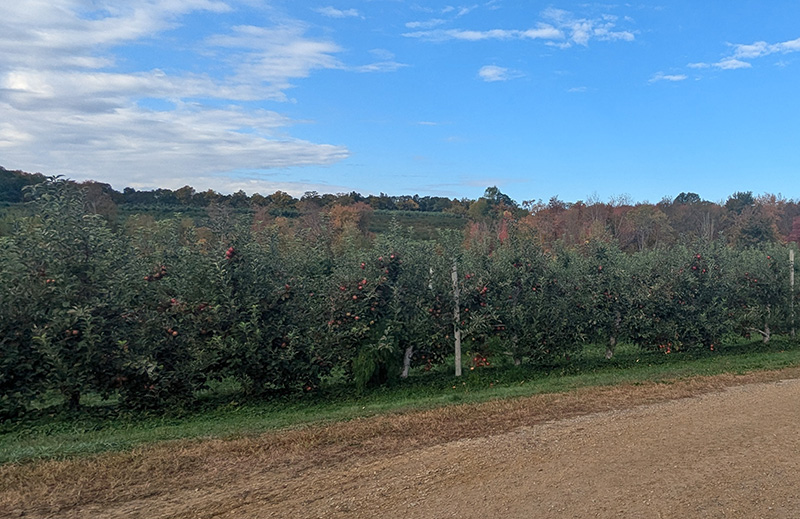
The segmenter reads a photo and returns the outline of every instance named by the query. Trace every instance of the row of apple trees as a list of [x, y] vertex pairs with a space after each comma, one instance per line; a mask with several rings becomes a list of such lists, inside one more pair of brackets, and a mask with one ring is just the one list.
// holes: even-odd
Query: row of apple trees
[[202, 228], [179, 217], [160, 221], [133, 218], [119, 227], [88, 211], [81, 191], [56, 178], [30, 189], [27, 216], [15, 220], [12, 233], [0, 239], [0, 418], [12, 418], [47, 396], [59, 394], [67, 406], [78, 409], [85, 394], [118, 398], [122, 405], [138, 409], [177, 406], [191, 402], [197, 392], [217, 380], [234, 379], [251, 395], [314, 390], [331, 373], [361, 387], [407, 375], [414, 366], [426, 370], [452, 356], [456, 337], [484, 365], [488, 343], [503, 345], [490, 352], [520, 363], [543, 363], [578, 352], [588, 341], [607, 344], [609, 357], [620, 340], [667, 352], [694, 347], [714, 349], [725, 336], [782, 334], [791, 327], [788, 248], [776, 245], [762, 250], [736, 250], [713, 242], [627, 255], [610, 243], [594, 242], [579, 248], [543, 251], [533, 233], [508, 221], [501, 242], [496, 233], [442, 233], [438, 241], [419, 241], [399, 228], [373, 239], [347, 227], [343, 232], [261, 225], [218, 210]]

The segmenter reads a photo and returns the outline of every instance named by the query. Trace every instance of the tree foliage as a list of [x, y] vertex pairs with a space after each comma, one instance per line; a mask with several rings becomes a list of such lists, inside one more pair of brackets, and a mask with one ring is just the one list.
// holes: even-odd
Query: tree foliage
[[[421, 240], [396, 223], [376, 237], [365, 224], [374, 209], [352, 193], [350, 203], [324, 213], [315, 195], [308, 195], [299, 205], [317, 207], [317, 217], [304, 226], [285, 217], [240, 212], [225, 204], [210, 204], [202, 224], [180, 215], [164, 219], [142, 214], [116, 226], [96, 210], [105, 188], [52, 178], [27, 188], [25, 212], [0, 239], [0, 418], [14, 418], [48, 395], [59, 394], [67, 407], [78, 410], [86, 394], [115, 399], [130, 409], [191, 406], [199, 391], [220, 380], [233, 380], [249, 395], [265, 397], [292, 392], [315, 391], [331, 373], [360, 388], [394, 382], [416, 367], [422, 372], [453, 357], [455, 335], [460, 335], [476, 369], [503, 358], [515, 363], [546, 364], [579, 353], [586, 342], [606, 343], [609, 357], [620, 340], [667, 353], [686, 348], [714, 349], [730, 334], [768, 337], [789, 330], [788, 246], [771, 241], [687, 239], [668, 248], [661, 245], [674, 237], [665, 219], [670, 211], [709, 208], [687, 194], [677, 207], [568, 205], [556, 200], [525, 217], [499, 190], [486, 190], [486, 210], [465, 232], [447, 231], [434, 240]], [[742, 219], [762, 217], [775, 224], [768, 200], [755, 200], [754, 205], [730, 210], [728, 230], [739, 229], [739, 236], [750, 236]], [[629, 247], [612, 238], [629, 230], [637, 246]], [[569, 229], [569, 239], [558, 239], [556, 229]], [[289, 204], [287, 197], [278, 197], [268, 204]]]

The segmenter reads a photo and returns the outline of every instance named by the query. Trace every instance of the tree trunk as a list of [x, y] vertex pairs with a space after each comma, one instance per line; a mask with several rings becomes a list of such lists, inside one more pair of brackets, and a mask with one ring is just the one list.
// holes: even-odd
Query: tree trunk
[[515, 367], [521, 365], [522, 361], [521, 355], [518, 355], [519, 350], [518, 349], [518, 336], [515, 334], [512, 338], [513, 351], [512, 356]]
[[410, 345], [405, 348], [403, 363], [403, 368], [400, 376], [404, 379], [408, 377], [410, 368], [411, 360], [413, 353], [413, 349], [414, 351], [413, 345]]
[[[616, 334], [612, 334], [609, 338], [609, 342], [605, 354], [605, 358], [610, 360], [613, 356], [617, 342]], [[615, 319], [614, 328], [617, 332], [619, 330], [621, 323], [621, 314], [618, 309], [615, 313]]]
[[610, 360], [613, 357], [615, 348], [617, 342], [615, 336], [610, 336], [609, 341], [605, 354], [605, 358]]
[[80, 390], [74, 389], [68, 390], [67, 399], [67, 406], [70, 411], [75, 411], [79, 409], [80, 405], [80, 400], [81, 394]]

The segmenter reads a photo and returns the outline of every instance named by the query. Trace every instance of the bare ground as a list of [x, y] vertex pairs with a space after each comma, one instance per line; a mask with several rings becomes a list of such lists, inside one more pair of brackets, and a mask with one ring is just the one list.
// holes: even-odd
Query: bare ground
[[171, 443], [84, 459], [1, 466], [0, 471], [0, 517], [105, 518], [244, 518], [279, 517], [382, 518], [681, 517], [800, 518], [800, 368], [786, 370], [738, 376], [728, 375], [675, 381], [579, 390], [572, 392], [370, 418], [244, 438]]

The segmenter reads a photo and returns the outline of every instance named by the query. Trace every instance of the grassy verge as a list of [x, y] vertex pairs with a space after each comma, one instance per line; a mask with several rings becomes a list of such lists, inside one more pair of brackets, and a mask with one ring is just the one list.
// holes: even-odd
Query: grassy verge
[[332, 385], [317, 392], [269, 402], [243, 402], [235, 392], [220, 391], [207, 395], [201, 407], [193, 411], [166, 415], [118, 415], [98, 406], [77, 417], [43, 411], [36, 419], [5, 425], [0, 432], [0, 463], [71, 457], [110, 451], [127, 450], [140, 445], [172, 440], [247, 436], [278, 429], [341, 421], [380, 414], [421, 410], [448, 405], [569, 391], [577, 388], [650, 382], [668, 382], [689, 377], [779, 369], [800, 365], [800, 343], [777, 337], [768, 346], [755, 342], [728, 345], [715, 352], [703, 351], [671, 353], [643, 352], [631, 346], [622, 346], [611, 361], [603, 358], [603, 347], [589, 346], [579, 358], [544, 367], [502, 365], [468, 371], [460, 380], [450, 375], [449, 366], [442, 366], [438, 373], [420, 373], [390, 387], [381, 388], [359, 395], [348, 387]]

